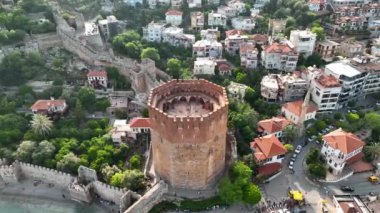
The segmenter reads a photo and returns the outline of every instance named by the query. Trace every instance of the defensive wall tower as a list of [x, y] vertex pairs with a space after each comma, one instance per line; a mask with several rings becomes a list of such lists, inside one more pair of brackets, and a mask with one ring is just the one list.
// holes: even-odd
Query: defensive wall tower
[[228, 102], [227, 94], [224, 88], [213, 83], [203, 80], [172, 80], [151, 90], [148, 101], [148, 105], [151, 124], [151, 132], [153, 160], [154, 169], [159, 178], [163, 179], [172, 186], [176, 188], [199, 189], [206, 189], [213, 185], [224, 170], [225, 166]]

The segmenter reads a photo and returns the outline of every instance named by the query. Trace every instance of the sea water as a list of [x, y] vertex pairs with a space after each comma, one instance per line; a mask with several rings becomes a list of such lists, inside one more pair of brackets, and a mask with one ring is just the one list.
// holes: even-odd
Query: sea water
[[87, 205], [69, 201], [63, 202], [53, 201], [49, 200], [45, 200], [31, 197], [22, 196], [0, 195], [0, 213], [106, 213], [106, 211], [99, 207], [95, 205]]

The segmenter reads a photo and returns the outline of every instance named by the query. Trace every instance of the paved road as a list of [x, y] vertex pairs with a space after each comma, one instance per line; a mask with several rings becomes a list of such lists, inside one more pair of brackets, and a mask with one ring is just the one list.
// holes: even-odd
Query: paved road
[[337, 183], [331, 184], [326, 184], [329, 189], [335, 194], [349, 194], [348, 192], [343, 192], [340, 190], [340, 186], [344, 185], [348, 185], [353, 187], [355, 191], [350, 194], [362, 195], [368, 195], [370, 191], [371, 192], [374, 192], [376, 194], [380, 194], [380, 185], [378, 184], [374, 184], [370, 183], [367, 179], [371, 174], [372, 176], [372, 172], [368, 172], [364, 173], [356, 174], [348, 178]]

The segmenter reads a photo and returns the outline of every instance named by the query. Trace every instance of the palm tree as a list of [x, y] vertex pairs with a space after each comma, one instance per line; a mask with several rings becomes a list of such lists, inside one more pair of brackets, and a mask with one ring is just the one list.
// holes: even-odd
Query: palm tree
[[35, 133], [40, 135], [43, 136], [48, 135], [51, 131], [53, 124], [51, 120], [46, 116], [44, 115], [37, 114], [33, 116], [33, 118], [30, 123], [32, 128]]
[[364, 147], [364, 150], [365, 154], [371, 157], [371, 159], [376, 160], [380, 155], [380, 143], [371, 143], [373, 144]]

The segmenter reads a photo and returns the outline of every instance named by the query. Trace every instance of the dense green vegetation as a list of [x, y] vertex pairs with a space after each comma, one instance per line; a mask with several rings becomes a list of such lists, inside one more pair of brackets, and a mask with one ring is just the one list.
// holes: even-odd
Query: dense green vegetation
[[313, 176], [320, 179], [324, 179], [326, 176], [327, 171], [326, 171], [324, 159], [320, 155], [320, 150], [315, 148], [312, 148], [309, 152], [306, 159], [306, 162], [309, 173]]

